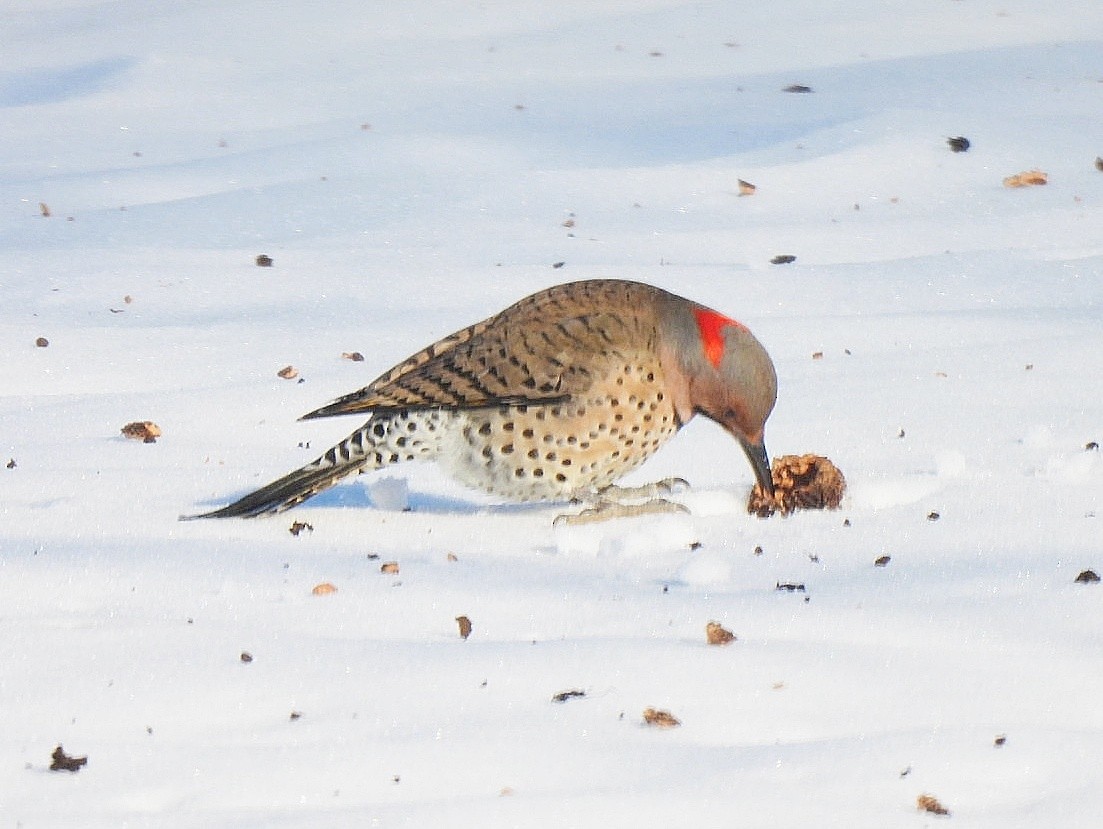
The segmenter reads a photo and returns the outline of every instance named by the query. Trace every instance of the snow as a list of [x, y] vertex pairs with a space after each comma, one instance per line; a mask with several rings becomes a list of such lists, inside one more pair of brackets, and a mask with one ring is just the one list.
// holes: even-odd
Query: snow
[[[1095, 2], [788, 3], [646, 2], [303, 4], [42, 0], [7, 4], [0, 88], [1, 437], [0, 520], [0, 821], [13, 826], [396, 826], [1097, 827], [1103, 800], [1103, 632], [1099, 585], [1075, 583], [1081, 570], [1103, 568], [1100, 534], [1103, 456], [1085, 445], [1103, 439], [1103, 175], [1092, 164], [1103, 151], [1103, 6]], [[747, 322], [775, 357], [781, 393], [766, 436], [772, 456], [817, 451], [839, 464], [851, 485], [841, 511], [759, 520], [744, 512], [752, 476], [739, 448], [713, 423], [693, 422], [628, 482], [685, 476], [689, 513], [573, 527], [551, 524], [566, 505], [506, 505], [459, 487], [430, 466], [401, 467], [344, 484], [277, 519], [179, 523], [176, 517], [222, 504], [310, 459], [353, 427], [348, 420], [297, 422], [296, 417], [368, 381], [423, 345], [556, 281], [607, 276], [641, 279], [703, 302]], [[165, 433], [154, 445], [124, 440], [121, 426], [149, 418]], [[1005, 189], [1003, 177], [1036, 167], [1050, 174], [1046, 187]], [[89, 761], [78, 773], [47, 770], [57, 744]], [[717, 620], [739, 637], [725, 648], [705, 644], [705, 623]], [[645, 707], [669, 710], [683, 725], [661, 730], [641, 723]], [[924, 792], [946, 804], [950, 818], [916, 810]], [[968, 153], [950, 153], [947, 136], [970, 139]], [[303, 382], [275, 376], [290, 363]]]

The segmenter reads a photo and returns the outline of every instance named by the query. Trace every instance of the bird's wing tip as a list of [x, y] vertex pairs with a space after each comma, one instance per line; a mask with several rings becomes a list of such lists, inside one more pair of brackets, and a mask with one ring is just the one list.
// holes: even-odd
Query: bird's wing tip
[[325, 418], [343, 415], [363, 413], [370, 410], [371, 407], [360, 408], [348, 403], [337, 402], [318, 408], [299, 417], [298, 420], [303, 421]]

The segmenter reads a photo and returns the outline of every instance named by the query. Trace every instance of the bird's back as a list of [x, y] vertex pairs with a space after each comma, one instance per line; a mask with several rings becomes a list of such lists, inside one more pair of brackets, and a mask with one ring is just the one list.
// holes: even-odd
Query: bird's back
[[365, 387], [305, 416], [309, 418], [372, 411], [428, 409], [474, 409], [561, 402], [588, 389], [609, 360], [621, 361], [654, 352], [656, 333], [656, 298], [665, 292], [647, 285], [620, 280], [593, 280], [563, 284], [531, 295], [494, 316], [456, 332], [419, 351]]

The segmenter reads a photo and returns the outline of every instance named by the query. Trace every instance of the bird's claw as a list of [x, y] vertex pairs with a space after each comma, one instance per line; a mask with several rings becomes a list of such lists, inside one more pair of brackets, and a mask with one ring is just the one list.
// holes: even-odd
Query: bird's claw
[[679, 494], [690, 491], [692, 487], [686, 479], [679, 477], [668, 477], [657, 482], [653, 485], [660, 488], [660, 494]]

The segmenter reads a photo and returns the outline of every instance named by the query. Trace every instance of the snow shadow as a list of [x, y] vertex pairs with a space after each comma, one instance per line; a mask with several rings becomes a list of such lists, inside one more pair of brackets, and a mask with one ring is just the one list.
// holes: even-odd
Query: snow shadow
[[54, 103], [98, 92], [111, 84], [117, 77], [130, 69], [137, 61], [131, 57], [115, 57], [63, 68], [47, 68], [0, 72], [0, 108], [40, 105]]

